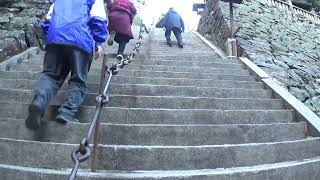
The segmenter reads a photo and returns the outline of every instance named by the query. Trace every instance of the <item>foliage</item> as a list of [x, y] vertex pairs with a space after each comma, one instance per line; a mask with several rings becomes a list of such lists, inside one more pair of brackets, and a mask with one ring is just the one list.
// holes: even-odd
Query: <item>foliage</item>
[[141, 20], [140, 16], [136, 15], [134, 19], [133, 24], [135, 26], [140, 26], [141, 22]]

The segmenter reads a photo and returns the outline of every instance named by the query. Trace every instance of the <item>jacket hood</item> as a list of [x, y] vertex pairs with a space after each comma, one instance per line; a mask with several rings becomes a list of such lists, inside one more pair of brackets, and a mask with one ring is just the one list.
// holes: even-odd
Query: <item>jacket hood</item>
[[174, 9], [170, 9], [169, 12], [172, 13], [177, 13]]

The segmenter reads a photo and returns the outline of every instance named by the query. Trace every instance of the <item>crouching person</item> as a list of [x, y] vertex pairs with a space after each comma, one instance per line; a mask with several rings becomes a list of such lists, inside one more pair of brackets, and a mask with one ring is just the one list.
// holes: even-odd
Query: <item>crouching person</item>
[[87, 76], [91, 65], [94, 46], [95, 43], [96, 56], [101, 56], [102, 52], [101, 44], [106, 40], [108, 36], [106, 15], [104, 5], [104, 0], [55, 0], [48, 13], [46, 20], [43, 24], [44, 34], [46, 34], [46, 50], [43, 65], [43, 71], [39, 80], [36, 85], [34, 98], [29, 106], [29, 114], [26, 120], [26, 124], [27, 128], [35, 130], [41, 127], [44, 113], [50, 102], [55, 96], [67, 77], [69, 73], [71, 74], [66, 92], [64, 101], [58, 111], [56, 118], [57, 121], [62, 123], [73, 122], [78, 122], [75, 116], [84, 99], [87, 89]]
[[185, 28], [183, 19], [182, 18], [174, 9], [175, 8], [170, 8], [168, 12], [166, 14], [163, 20], [164, 26], [166, 30], [165, 32], [165, 36], [167, 41], [167, 45], [171, 47], [172, 47], [171, 36], [171, 31], [173, 32], [177, 40], [179, 48], [183, 48], [183, 45], [181, 33], [184, 32]]

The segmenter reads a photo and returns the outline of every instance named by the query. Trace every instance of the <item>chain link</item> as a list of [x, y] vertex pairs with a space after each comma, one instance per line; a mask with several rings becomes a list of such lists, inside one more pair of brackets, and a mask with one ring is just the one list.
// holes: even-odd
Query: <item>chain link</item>
[[108, 70], [108, 74], [118, 75], [117, 74], [119, 73], [120, 69], [122, 69], [127, 65], [128, 65], [133, 61], [135, 56], [140, 52], [140, 49], [142, 44], [141, 40], [143, 39], [143, 35], [145, 32], [148, 33], [150, 33], [149, 32], [144, 24], [141, 24], [140, 26], [139, 39], [138, 37], [139, 42], [137, 42], [135, 46], [130, 55], [128, 55], [126, 59], [123, 58], [119, 63], [115, 62], [112, 65]]

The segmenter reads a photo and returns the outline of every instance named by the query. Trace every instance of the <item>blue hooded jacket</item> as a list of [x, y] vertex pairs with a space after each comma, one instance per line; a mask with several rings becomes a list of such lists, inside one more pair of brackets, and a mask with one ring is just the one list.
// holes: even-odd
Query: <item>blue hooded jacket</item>
[[163, 25], [167, 30], [173, 30], [171, 29], [175, 28], [183, 29], [184, 32], [185, 25], [184, 27], [184, 22], [181, 16], [172, 8], [170, 8], [170, 9], [166, 14], [163, 20], [162, 19]]
[[55, 0], [50, 9], [46, 18], [46, 20], [42, 25], [42, 27], [46, 36], [46, 44], [60, 44], [73, 45], [84, 50], [89, 53], [93, 53], [93, 45], [95, 40], [96, 45], [101, 45], [108, 37], [107, 24], [107, 20], [105, 10], [104, 0]]

